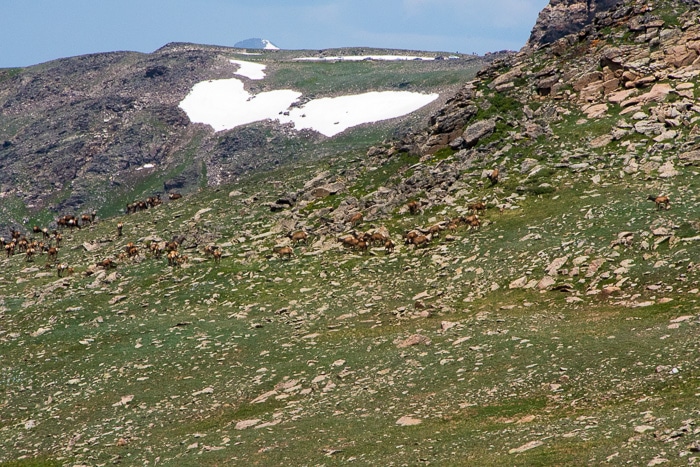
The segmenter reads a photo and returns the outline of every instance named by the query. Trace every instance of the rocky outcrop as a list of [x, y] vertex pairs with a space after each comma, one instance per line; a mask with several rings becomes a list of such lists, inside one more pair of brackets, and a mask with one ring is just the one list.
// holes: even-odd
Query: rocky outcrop
[[617, 4], [619, 0], [552, 0], [540, 13], [527, 44], [527, 48], [536, 48], [543, 45], [550, 44], [568, 35], [577, 33], [591, 23], [597, 13], [609, 10]]

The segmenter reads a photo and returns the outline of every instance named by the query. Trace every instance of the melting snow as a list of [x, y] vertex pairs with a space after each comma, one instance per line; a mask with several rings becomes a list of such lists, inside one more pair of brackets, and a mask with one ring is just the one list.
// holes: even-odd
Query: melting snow
[[374, 60], [382, 61], [413, 60], [418, 60], [431, 61], [436, 59], [433, 57], [407, 56], [393, 55], [363, 55], [359, 56], [343, 56], [321, 57], [304, 57], [293, 59], [297, 61], [351, 61]]
[[408, 92], [371, 92], [362, 94], [312, 100], [302, 107], [291, 110], [288, 116], [284, 115], [279, 120], [284, 122], [292, 121], [297, 129], [313, 129], [327, 136], [333, 136], [351, 127], [365, 123], [380, 121], [405, 115], [423, 107], [437, 98], [437, 94], [423, 94]]
[[250, 79], [257, 80], [262, 80], [265, 76], [264, 71], [267, 65], [264, 65], [252, 62], [237, 60], [230, 60], [230, 62], [239, 66], [238, 70], [235, 74], [246, 77]]
[[[409, 92], [386, 91], [312, 100], [301, 107], [289, 108], [303, 94], [290, 90], [276, 90], [253, 95], [246, 91], [242, 82], [237, 78], [205, 81], [196, 84], [180, 105], [192, 122], [209, 124], [217, 131], [223, 131], [247, 124], [268, 119], [278, 120], [282, 123], [292, 123], [296, 129], [312, 129], [330, 137], [359, 124], [375, 122], [406, 115], [428, 104], [438, 98], [439, 94], [424, 94]], [[237, 60], [230, 61], [240, 67], [235, 74], [259, 81], [265, 77], [265, 65]], [[392, 56], [385, 56], [405, 60], [414, 57]]]

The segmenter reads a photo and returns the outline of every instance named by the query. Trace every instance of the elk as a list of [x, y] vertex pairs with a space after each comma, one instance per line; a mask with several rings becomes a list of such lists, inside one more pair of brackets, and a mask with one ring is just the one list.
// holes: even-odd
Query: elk
[[175, 192], [170, 192], [168, 195], [169, 199], [172, 200], [176, 200], [182, 198], [182, 194]]
[[273, 251], [281, 258], [285, 257], [290, 258], [294, 256], [294, 252], [292, 248], [288, 246], [274, 246]]
[[219, 249], [217, 249], [213, 251], [212, 255], [214, 259], [215, 263], [219, 264], [222, 256], [222, 251]]
[[150, 207], [154, 207], [158, 205], [162, 204], [162, 199], [161, 201], [160, 195], [156, 195], [152, 197], [148, 197], [145, 202]]
[[167, 256], [169, 266], [177, 266], [179, 263], [179, 253], [175, 250], [170, 250]]
[[74, 270], [73, 268], [64, 263], [59, 263], [56, 268], [58, 277], [62, 277], [63, 273], [66, 272], [70, 275], [73, 274]]
[[308, 239], [308, 235], [305, 231], [301, 230], [300, 231], [296, 231], [289, 234], [288, 235], [288, 236], [291, 240], [293, 244], [302, 243], [307, 244]]
[[413, 239], [422, 234], [419, 231], [415, 230], [411, 230], [404, 235], [405, 244], [408, 245], [413, 243]]
[[153, 257], [158, 258], [160, 258], [162, 254], [163, 250], [159, 242], [153, 241], [149, 244], [149, 250]]
[[369, 239], [370, 243], [376, 245], [383, 245], [389, 239], [380, 232], [376, 231], [376, 232], [372, 233]]
[[499, 169], [497, 168], [490, 172], [487, 176], [488, 179], [491, 183], [491, 185], [494, 185], [498, 183], [499, 177]]
[[354, 227], [358, 225], [363, 219], [363, 215], [362, 212], [357, 212], [349, 218], [349, 223]]
[[120, 221], [117, 225], [117, 236], [120, 237], [122, 236], [123, 223], [121, 222]]
[[662, 209], [662, 207], [666, 209], [670, 209], [670, 198], [667, 196], [657, 196], [649, 195], [647, 199], [648, 200], [654, 201], [657, 207], [657, 211]]
[[468, 204], [467, 209], [475, 213], [479, 211], [485, 211], [487, 207], [486, 208], [486, 204], [481, 201], [476, 202]]
[[15, 246], [16, 245], [14, 241], [12, 241], [10, 242], [4, 246], [6, 253], [7, 258], [10, 258], [13, 254], [14, 256]]
[[109, 258], [107, 258], [96, 264], [96, 267], [102, 267], [103, 269], [107, 269], [116, 268], [117, 266], [116, 262]]
[[408, 202], [407, 205], [406, 205], [408, 209], [410, 214], [414, 215], [418, 213], [420, 209], [420, 206], [418, 202], [414, 200]]
[[428, 233], [432, 236], [438, 237], [440, 232], [440, 231], [444, 229], [443, 225], [440, 223], [432, 225], [428, 229]]
[[481, 224], [481, 222], [479, 218], [478, 219], [478, 215], [474, 214], [475, 215], [470, 215], [463, 218], [464, 223], [469, 226], [470, 230], [472, 228], [476, 229], [480, 228]]
[[430, 240], [430, 236], [423, 235], [419, 235], [414, 237], [411, 241], [411, 242], [415, 247], [426, 246], [429, 244]]
[[54, 262], [57, 260], [58, 248], [56, 247], [50, 247], [47, 252], [48, 256], [47, 258], [47, 262]]
[[342, 245], [343, 246], [347, 248], [352, 248], [356, 247], [359, 241], [354, 235], [347, 235], [343, 237], [340, 237], [337, 239]]
[[395, 248], [395, 246], [394, 242], [390, 239], [386, 239], [384, 246], [386, 255], [387, 254], [389, 254], [393, 252]]

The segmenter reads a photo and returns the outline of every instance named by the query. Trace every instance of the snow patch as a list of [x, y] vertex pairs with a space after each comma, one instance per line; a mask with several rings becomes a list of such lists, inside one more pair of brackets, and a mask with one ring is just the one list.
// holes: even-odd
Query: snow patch
[[341, 56], [319, 57], [303, 57], [293, 59], [296, 61], [359, 61], [367, 60], [388, 61], [407, 61], [412, 60], [431, 61], [436, 59], [433, 57], [409, 56], [391, 55], [360, 55], [356, 56]]
[[197, 83], [179, 106], [185, 111], [192, 122], [209, 124], [217, 131], [222, 131], [234, 128], [238, 126], [268, 119], [274, 119], [300, 97], [301, 93], [289, 90], [280, 90], [251, 95], [244, 89], [243, 82], [234, 78], [229, 79], [214, 80]]
[[[303, 106], [291, 108], [292, 104], [302, 96], [300, 92], [289, 90], [276, 90], [253, 95], [246, 91], [242, 82], [236, 78], [198, 82], [178, 106], [185, 111], [192, 122], [209, 124], [218, 132], [255, 122], [270, 119], [285, 123], [292, 123], [296, 129], [311, 129], [330, 137], [354, 126], [404, 116], [430, 103], [438, 98], [439, 94], [425, 94], [401, 91], [371, 92], [361, 94], [311, 100]], [[237, 74], [244, 74], [252, 79], [262, 79], [257, 73], [262, 73], [261, 65], [248, 62], [232, 61], [242, 67]]]
[[327, 136], [333, 136], [353, 126], [399, 117], [410, 113], [428, 104], [438, 98], [438, 94], [423, 94], [408, 92], [400, 92], [389, 91], [385, 92], [371, 92], [362, 94], [312, 100], [302, 107], [292, 109], [288, 115], [283, 115], [280, 119], [281, 123], [293, 122], [296, 129], [313, 129]]
[[253, 62], [244, 61], [240, 60], [230, 60], [230, 62], [234, 64], [239, 66], [238, 71], [234, 74], [246, 77], [253, 80], [259, 80], [263, 79], [266, 75], [264, 71], [266, 67], [266, 65], [261, 64]]

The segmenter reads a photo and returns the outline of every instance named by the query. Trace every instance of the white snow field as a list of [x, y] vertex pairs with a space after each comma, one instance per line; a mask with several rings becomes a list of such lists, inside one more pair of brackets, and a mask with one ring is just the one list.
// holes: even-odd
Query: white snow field
[[432, 61], [436, 59], [433, 57], [409, 56], [391, 55], [362, 55], [358, 56], [340, 56], [318, 57], [304, 57], [293, 59], [296, 61], [361, 61], [366, 60], [389, 61], [406, 61], [415, 60]]
[[[311, 129], [329, 137], [334, 136], [353, 126], [404, 116], [430, 103], [438, 98], [439, 94], [425, 94], [401, 91], [371, 92], [361, 94], [311, 100], [301, 107], [289, 107], [303, 95], [299, 92], [291, 90], [276, 90], [252, 95], [245, 90], [243, 82], [235, 78], [227, 79], [204, 81], [196, 84], [179, 105], [187, 114], [191, 122], [210, 124], [217, 132], [231, 129], [246, 124], [268, 119], [293, 124], [296, 130]], [[231, 60], [240, 67], [236, 74], [253, 79], [263, 79], [265, 75], [263, 71], [265, 67], [256, 63]]]
[[437, 98], [438, 94], [424, 94], [408, 92], [374, 92], [330, 98], [323, 98], [312, 100], [302, 107], [290, 110], [288, 116], [284, 115], [279, 118], [282, 123], [292, 121], [297, 129], [313, 129], [327, 136], [333, 136], [349, 128], [360, 124], [380, 121], [406, 115], [428, 104]]
[[246, 77], [253, 80], [260, 80], [264, 79], [265, 75], [264, 71], [267, 65], [260, 64], [253, 62], [244, 61], [238, 60], [230, 60], [230, 62], [239, 66], [238, 70], [235, 74]]

